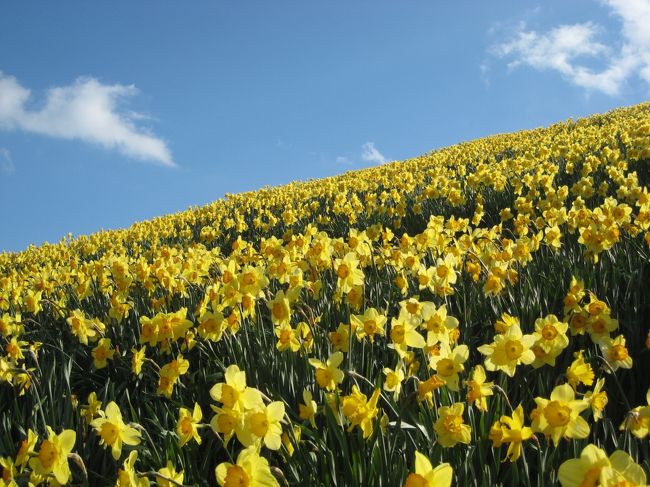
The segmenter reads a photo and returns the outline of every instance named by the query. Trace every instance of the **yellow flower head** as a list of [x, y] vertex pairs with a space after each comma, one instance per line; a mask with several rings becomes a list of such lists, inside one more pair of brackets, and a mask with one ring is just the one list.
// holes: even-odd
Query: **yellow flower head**
[[113, 358], [115, 351], [111, 347], [111, 340], [108, 338], [101, 338], [96, 346], [91, 352], [93, 357], [94, 365], [98, 370], [107, 366], [109, 360]]
[[471, 375], [471, 379], [466, 381], [465, 383], [467, 387], [467, 400], [468, 404], [474, 403], [475, 407], [481, 411], [487, 411], [487, 396], [492, 396], [493, 394], [492, 387], [494, 382], [486, 382], [486, 373], [482, 365], [476, 365]]
[[578, 385], [582, 383], [586, 386], [590, 386], [593, 384], [594, 376], [593, 370], [590, 364], [584, 360], [583, 353], [584, 352], [580, 351], [576, 354], [576, 358], [568, 368], [566, 373], [567, 375], [568, 383], [575, 389], [577, 389]]
[[279, 486], [279, 484], [271, 472], [267, 459], [260, 456], [255, 446], [251, 446], [241, 451], [238, 456], [235, 465], [227, 462], [219, 464], [215, 469], [215, 473], [218, 484], [222, 487], [238, 487], [242, 486], [257, 487], [272, 487]]
[[486, 355], [485, 364], [485, 368], [489, 371], [501, 370], [509, 376], [513, 378], [518, 364], [531, 364], [535, 359], [535, 355], [531, 348], [535, 343], [537, 339], [534, 335], [523, 335], [519, 326], [513, 323], [505, 333], [496, 335], [492, 344], [488, 344], [478, 347], [478, 351]]
[[579, 458], [568, 460], [561, 464], [558, 473], [562, 487], [605, 486], [609, 487], [622, 486], [645, 486], [647, 481], [643, 468], [639, 465], [624, 451], [618, 450], [608, 457], [605, 451], [590, 443], [582, 451]]
[[[165, 477], [163, 478], [157, 476], [156, 483], [158, 487], [175, 487], [180, 484], [183, 484], [184, 477], [184, 473], [182, 470], [177, 472], [172, 462], [168, 460], [166, 466], [158, 470], [158, 473]], [[167, 478], [173, 480], [173, 483]]]
[[506, 456], [511, 462], [515, 462], [521, 455], [522, 443], [532, 437], [533, 433], [532, 429], [524, 425], [524, 415], [522, 406], [520, 404], [513, 412], [511, 417], [505, 416], [501, 416], [500, 421], [502, 428], [502, 442], [509, 444]]
[[465, 345], [456, 346], [453, 350], [448, 343], [442, 342], [440, 346], [439, 354], [431, 355], [429, 361], [429, 367], [437, 372], [438, 377], [444, 381], [449, 389], [453, 391], [459, 391], [459, 373], [464, 371], [464, 364], [467, 360], [469, 356], [469, 348]]
[[305, 420], [309, 420], [313, 427], [316, 427], [315, 421], [315, 417], [317, 413], [317, 403], [312, 399], [312, 394], [309, 390], [305, 389], [303, 391], [303, 399], [304, 403], [299, 404], [299, 415], [300, 419]]
[[90, 424], [96, 431], [100, 438], [100, 444], [106, 447], [110, 446], [112, 451], [112, 455], [115, 460], [119, 460], [123, 444], [130, 445], [139, 445], [141, 438], [139, 431], [123, 422], [122, 415], [118, 405], [114, 402], [110, 402], [106, 407], [102, 417], [93, 420]]
[[333, 391], [337, 388], [339, 384], [343, 382], [344, 376], [343, 371], [338, 368], [342, 362], [344, 357], [342, 352], [339, 351], [332, 354], [325, 363], [319, 360], [311, 358], [309, 360], [310, 365], [315, 368], [315, 376], [317, 384], [322, 388]]
[[452, 447], [458, 443], [469, 444], [471, 439], [471, 427], [465, 423], [463, 418], [464, 406], [462, 403], [455, 403], [451, 406], [444, 406], [439, 408], [439, 417], [434, 425], [434, 429], [437, 435], [437, 441], [444, 447]]
[[254, 444], [259, 445], [263, 444], [271, 450], [279, 450], [281, 447], [282, 423], [285, 412], [284, 403], [280, 401], [270, 402], [268, 406], [264, 405], [245, 414], [244, 421], [239, 424], [240, 428], [236, 431], [237, 437], [242, 444], [247, 447]]
[[535, 402], [540, 413], [533, 418], [532, 429], [551, 437], [556, 447], [562, 437], [582, 439], [587, 437], [589, 433], [589, 425], [579, 414], [590, 406], [586, 400], [576, 400], [572, 387], [567, 383], [554, 388], [549, 399], [536, 397]]
[[626, 346], [626, 341], [624, 335], [620, 335], [613, 339], [608, 339], [601, 342], [600, 345], [601, 350], [604, 357], [615, 372], [619, 368], [631, 369], [633, 361]]
[[202, 418], [202, 412], [198, 403], [196, 403], [192, 412], [185, 408], [181, 407], [179, 411], [179, 418], [177, 424], [176, 431], [180, 439], [179, 446], [183, 446], [193, 439], [199, 444], [201, 444], [201, 438], [199, 435], [197, 426], [200, 422]]
[[401, 392], [402, 382], [404, 380], [405, 376], [402, 363], [400, 362], [394, 370], [387, 367], [382, 370], [385, 376], [385, 380], [383, 385], [383, 389], [389, 392], [393, 392], [393, 397], [395, 401], [397, 401]]
[[370, 341], [374, 343], [376, 335], [384, 336], [385, 332], [385, 325], [387, 321], [387, 317], [385, 315], [381, 314], [374, 308], [367, 308], [363, 315], [351, 315], [351, 327], [355, 332], [357, 340], [361, 341], [364, 337], [368, 337]]
[[41, 444], [39, 450], [38, 455], [29, 460], [29, 465], [36, 474], [41, 475], [53, 474], [57, 481], [62, 485], [67, 483], [71, 474], [67, 456], [73, 449], [76, 439], [76, 433], [72, 430], [64, 430], [57, 436], [49, 426], [47, 428], [48, 434], [47, 438]]
[[363, 395], [355, 384], [351, 394], [342, 398], [342, 410], [343, 414], [350, 422], [350, 426], [349, 431], [358, 426], [362, 429], [364, 438], [371, 437], [373, 430], [373, 421], [380, 411], [377, 405], [381, 390], [376, 388], [369, 400], [364, 393]]
[[257, 389], [246, 386], [246, 376], [245, 372], [240, 370], [236, 363], [228, 367], [225, 372], [225, 376], [226, 382], [216, 384], [211, 388], [210, 393], [212, 399], [223, 404], [225, 408], [243, 411], [262, 405], [262, 398], [260, 393]]
[[415, 451], [415, 472], [409, 474], [405, 482], [404, 487], [450, 487], [453, 479], [453, 470], [449, 463], [443, 463], [434, 468], [428, 458], [422, 453]]

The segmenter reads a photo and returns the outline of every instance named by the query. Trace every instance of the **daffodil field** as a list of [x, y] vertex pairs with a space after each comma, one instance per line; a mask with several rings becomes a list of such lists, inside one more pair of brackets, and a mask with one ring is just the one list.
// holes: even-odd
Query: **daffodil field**
[[328, 486], [647, 485], [650, 463], [650, 103], [549, 127], [474, 140], [408, 160], [327, 178], [228, 196], [206, 206], [132, 225], [129, 229], [104, 232], [0, 255], [0, 486], [30, 485], [147, 486], [213, 485], [228, 486], [319, 485]]

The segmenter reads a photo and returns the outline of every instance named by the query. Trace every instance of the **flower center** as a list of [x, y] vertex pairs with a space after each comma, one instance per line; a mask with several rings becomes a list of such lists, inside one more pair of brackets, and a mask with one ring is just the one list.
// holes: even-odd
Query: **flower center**
[[402, 343], [404, 340], [405, 335], [405, 331], [403, 326], [394, 326], [391, 330], [391, 338], [394, 343]]
[[505, 345], [505, 351], [507, 356], [509, 360], [514, 360], [518, 359], [521, 355], [523, 351], [523, 345], [519, 341], [513, 340], [508, 340]]
[[377, 332], [377, 326], [375, 320], [367, 320], [365, 321], [364, 322], [364, 332], [368, 335], [372, 336], [373, 335]]
[[584, 478], [582, 482], [580, 483], [580, 487], [597, 487], [600, 477], [601, 467], [594, 467], [585, 472]]
[[226, 476], [224, 480], [224, 487], [245, 487], [250, 485], [249, 479], [248, 475], [243, 468], [238, 465], [233, 465], [228, 468]]
[[218, 416], [217, 423], [220, 431], [227, 435], [231, 434], [235, 427], [236, 423], [235, 419], [229, 414], [221, 414]]
[[451, 415], [446, 416], [443, 422], [444, 428], [449, 432], [453, 434], [460, 433], [463, 422], [463, 418], [458, 415], [449, 414]]
[[273, 309], [272, 309], [274, 317], [277, 319], [282, 319], [286, 317], [287, 315], [285, 307], [283, 303], [277, 302], [273, 304]]
[[553, 427], [560, 427], [564, 426], [568, 424], [570, 420], [571, 409], [565, 403], [558, 401], [550, 401], [544, 410], [544, 414], [549, 424]]
[[53, 466], [59, 457], [59, 453], [54, 443], [48, 440], [44, 440], [42, 444], [39, 453], [38, 457], [41, 464], [45, 470], [51, 470]]
[[617, 344], [619, 345], [614, 345], [611, 350], [611, 356], [613, 360], [618, 361], [622, 361], [628, 358], [628, 353], [627, 348], [623, 345]]
[[414, 473], [410, 473], [408, 476], [404, 485], [404, 487], [429, 487], [429, 482], [425, 478], [418, 474]]
[[264, 437], [267, 432], [269, 427], [269, 423], [265, 413], [261, 412], [257, 412], [252, 414], [250, 418], [251, 431], [258, 437]]
[[243, 281], [246, 285], [250, 286], [256, 283], [256, 277], [254, 273], [250, 272], [246, 273], [245, 273], [243, 277]]
[[544, 327], [541, 334], [545, 340], [553, 340], [558, 334], [557, 329], [553, 326], [549, 324], [548, 324], [544, 326]]
[[188, 435], [192, 434], [193, 428], [192, 422], [189, 417], [185, 417], [181, 422], [181, 431], [184, 435]]
[[325, 388], [332, 380], [332, 375], [328, 369], [318, 368], [315, 373], [315, 377], [317, 382], [320, 387]]
[[104, 442], [109, 445], [113, 445], [117, 440], [119, 436], [119, 431], [118, 426], [110, 422], [107, 421], [102, 424], [101, 428], [100, 435]]
[[337, 274], [340, 279], [346, 279], [349, 275], [350, 271], [347, 265], [345, 264], [340, 264], [338, 268], [337, 269]]
[[438, 363], [436, 367], [438, 374], [444, 377], [448, 377], [454, 374], [454, 363], [452, 359], [444, 358], [446, 359], [441, 359]]
[[228, 384], [224, 384], [222, 387], [221, 401], [227, 408], [231, 408], [235, 405], [237, 401], [239, 396], [239, 392], [234, 388]]

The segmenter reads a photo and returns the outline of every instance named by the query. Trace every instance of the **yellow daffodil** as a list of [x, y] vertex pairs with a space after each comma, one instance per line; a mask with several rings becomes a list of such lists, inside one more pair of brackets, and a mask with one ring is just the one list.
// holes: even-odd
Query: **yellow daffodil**
[[393, 397], [395, 401], [398, 401], [400, 394], [402, 386], [402, 381], [406, 378], [401, 361], [395, 369], [391, 369], [387, 367], [383, 368], [383, 372], [385, 376], [385, 380], [383, 385], [383, 389], [389, 392], [393, 392]]
[[518, 364], [531, 364], [535, 359], [535, 355], [531, 348], [535, 343], [537, 339], [534, 335], [524, 335], [518, 325], [512, 324], [505, 333], [496, 335], [492, 344], [483, 345], [478, 347], [478, 351], [486, 356], [485, 363], [486, 370], [490, 371], [501, 370], [509, 376], [513, 378]]
[[279, 450], [281, 447], [282, 424], [285, 413], [284, 403], [280, 401], [276, 401], [266, 405], [259, 406], [247, 412], [237, 431], [237, 437], [242, 444], [247, 447], [253, 444], [258, 443], [262, 444], [271, 450]]
[[220, 408], [213, 405], [211, 407], [216, 414], [211, 418], [210, 425], [211, 429], [217, 434], [223, 435], [223, 441], [224, 445], [227, 445], [231, 438], [235, 435], [237, 430], [241, 428], [241, 423], [243, 422], [244, 414], [237, 410], [226, 408]]
[[278, 339], [276, 346], [277, 350], [282, 352], [287, 351], [297, 352], [300, 348], [301, 345], [295, 330], [287, 323], [283, 323], [283, 324], [276, 326], [274, 330], [275, 334]]
[[246, 375], [245, 371], [241, 371], [237, 365], [233, 364], [228, 367], [225, 372], [225, 383], [219, 383], [214, 385], [210, 390], [210, 395], [212, 399], [223, 404], [225, 408], [234, 409], [238, 411], [243, 411], [257, 407], [262, 405], [262, 397], [258, 389], [246, 386]]
[[443, 305], [437, 308], [433, 303], [424, 303], [422, 309], [422, 318], [423, 322], [421, 328], [427, 332], [427, 346], [431, 347], [437, 343], [449, 341], [449, 334], [451, 330], [458, 329], [459, 323], [458, 319], [448, 315], [446, 305]]
[[91, 392], [88, 396], [87, 401], [89, 403], [81, 408], [81, 413], [85, 420], [87, 424], [90, 424], [92, 420], [100, 414], [101, 410], [102, 402], [97, 400], [97, 396], [95, 392]]
[[311, 358], [309, 360], [310, 365], [315, 368], [315, 376], [317, 384], [322, 388], [326, 389], [333, 392], [344, 379], [344, 373], [339, 368], [344, 358], [343, 353], [339, 351], [332, 354], [325, 363], [317, 359]]
[[108, 360], [110, 360], [114, 357], [115, 350], [111, 348], [111, 340], [108, 338], [101, 338], [96, 346], [91, 352], [93, 359], [94, 366], [98, 369], [104, 368], [108, 365]]
[[139, 349], [133, 348], [131, 350], [132, 356], [131, 365], [131, 369], [134, 375], [140, 375], [146, 356], [146, 346], [144, 346]]
[[280, 485], [271, 472], [270, 467], [267, 460], [259, 455], [254, 445], [241, 451], [238, 456], [235, 464], [226, 462], [218, 465], [215, 470], [215, 474], [219, 486], [224, 487], [246, 486], [249, 487], [275, 487]]
[[47, 428], [47, 438], [42, 441], [37, 455], [29, 460], [29, 465], [36, 474], [41, 475], [53, 474], [57, 482], [62, 485], [67, 483], [71, 475], [68, 460], [68, 455], [73, 449], [76, 439], [76, 433], [71, 430], [64, 430], [57, 436], [49, 426]]
[[533, 434], [532, 428], [524, 426], [524, 414], [522, 406], [520, 404], [513, 412], [512, 416], [501, 416], [500, 421], [503, 433], [502, 442], [509, 444], [506, 456], [511, 462], [514, 462], [521, 456], [522, 442], [529, 440]]
[[618, 450], [608, 457], [605, 451], [590, 443], [582, 451], [579, 458], [567, 460], [560, 465], [558, 475], [562, 487], [579, 487], [597, 485], [608, 487], [627, 486], [645, 486], [647, 480], [643, 468], [639, 465], [624, 451]]
[[139, 454], [135, 450], [130, 452], [128, 456], [123, 463], [123, 467], [118, 470], [118, 476], [115, 487], [149, 487], [151, 482], [145, 477], [139, 477], [135, 470], [135, 463]]
[[408, 312], [401, 311], [398, 317], [391, 320], [391, 329], [390, 334], [391, 342], [390, 346], [397, 352], [400, 358], [404, 358], [407, 352], [409, 347], [414, 348], [423, 348], [426, 344], [425, 338], [416, 331], [420, 323], [419, 318], [410, 316]]
[[181, 407], [179, 410], [179, 417], [176, 428], [176, 431], [180, 439], [179, 446], [183, 446], [193, 439], [199, 444], [201, 444], [201, 438], [199, 435], [197, 426], [200, 422], [202, 418], [202, 411], [198, 403], [196, 403], [192, 412], [185, 408]]
[[100, 445], [111, 448], [112, 455], [115, 460], [119, 460], [121, 453], [123, 444], [130, 445], [139, 445], [141, 438], [139, 431], [123, 422], [122, 415], [118, 405], [112, 401], [107, 406], [101, 417], [93, 420], [90, 424], [96, 431], [100, 438]]
[[605, 384], [605, 379], [601, 378], [596, 383], [593, 390], [586, 393], [583, 400], [587, 401], [591, 408], [594, 419], [595, 422], [601, 419], [605, 408], [608, 402], [607, 392], [603, 388]]
[[448, 343], [442, 342], [438, 353], [430, 356], [429, 363], [429, 367], [437, 372], [437, 374], [446, 384], [449, 389], [453, 391], [459, 391], [459, 373], [464, 371], [464, 364], [467, 360], [469, 356], [469, 348], [465, 345], [459, 345], [452, 349]]
[[299, 416], [302, 421], [309, 420], [313, 427], [316, 427], [315, 421], [315, 417], [317, 413], [317, 403], [313, 399], [312, 394], [309, 390], [305, 389], [303, 391], [303, 403], [299, 405]]
[[619, 428], [621, 430], [628, 430], [635, 436], [640, 439], [646, 438], [650, 431], [650, 389], [648, 389], [646, 396], [646, 406], [637, 406], [628, 412], [624, 421]]
[[268, 302], [268, 307], [271, 313], [271, 320], [275, 326], [279, 326], [284, 325], [289, 326], [291, 318], [291, 312], [289, 299], [285, 295], [285, 293], [280, 289], [276, 294], [273, 300]]
[[342, 292], [348, 292], [355, 286], [360, 286], [364, 284], [364, 273], [359, 267], [359, 260], [354, 252], [350, 252], [345, 255], [343, 259], [337, 259], [334, 263], [334, 269], [337, 276], [338, 277], [337, 286]]
[[626, 341], [624, 335], [620, 335], [613, 339], [608, 339], [600, 343], [600, 346], [603, 356], [615, 372], [619, 368], [631, 369], [633, 361], [626, 346]]
[[28, 463], [30, 456], [34, 453], [36, 445], [38, 441], [38, 436], [30, 429], [28, 428], [27, 437], [21, 441], [15, 460], [15, 465], [19, 467], [23, 467]]
[[576, 355], [575, 359], [568, 368], [566, 373], [568, 382], [576, 391], [580, 383], [590, 387], [593, 383], [594, 377], [594, 372], [590, 364], [584, 360], [583, 352], [581, 349]]
[[561, 438], [575, 438], [579, 439], [586, 438], [589, 434], [589, 425], [579, 414], [589, 407], [589, 403], [583, 399], [576, 401], [574, 391], [568, 383], [554, 388], [549, 399], [537, 397], [535, 399], [539, 413], [535, 415], [532, 424], [533, 430], [543, 433], [551, 438], [556, 447]]
[[349, 347], [350, 325], [341, 322], [336, 330], [328, 333], [329, 340], [332, 345], [335, 352], [340, 351], [346, 353], [349, 351]]
[[537, 319], [535, 323], [535, 331], [532, 335], [537, 339], [532, 348], [536, 358], [532, 365], [538, 367], [545, 365], [549, 365], [554, 366], [556, 359], [560, 354], [569, 344], [569, 340], [566, 334], [569, 324], [564, 322], [560, 322], [555, 315], [551, 314], [543, 318]]
[[494, 383], [490, 382], [485, 382], [487, 377], [484, 368], [480, 365], [476, 365], [471, 375], [471, 379], [466, 381], [467, 391], [467, 400], [468, 404], [474, 403], [476, 408], [483, 412], [487, 411], [487, 397], [493, 395], [492, 387]]
[[355, 333], [358, 341], [361, 341], [364, 337], [368, 337], [369, 340], [374, 343], [376, 335], [383, 336], [385, 333], [385, 325], [388, 319], [384, 315], [379, 313], [375, 308], [367, 308], [363, 315], [351, 315], [351, 326]]
[[342, 397], [341, 408], [344, 416], [349, 420], [350, 424], [349, 431], [356, 426], [360, 427], [363, 433], [363, 437], [367, 438], [371, 436], [373, 431], [373, 421], [380, 411], [377, 405], [381, 390], [376, 388], [369, 400], [364, 393], [363, 395], [355, 384], [350, 395]]
[[452, 447], [458, 443], [469, 444], [471, 439], [471, 427], [465, 423], [463, 418], [464, 406], [462, 403], [455, 403], [450, 406], [446, 406], [440, 407], [438, 411], [439, 417], [433, 426], [436, 433], [438, 443], [444, 447]]
[[403, 487], [450, 487], [453, 479], [453, 470], [449, 463], [442, 463], [434, 468], [428, 458], [422, 453], [415, 451], [415, 472], [408, 475]]
[[159, 475], [156, 479], [156, 483], [158, 487], [176, 487], [183, 484], [184, 478], [184, 471], [176, 471], [174, 466], [172, 462], [168, 460], [165, 467], [158, 470]]

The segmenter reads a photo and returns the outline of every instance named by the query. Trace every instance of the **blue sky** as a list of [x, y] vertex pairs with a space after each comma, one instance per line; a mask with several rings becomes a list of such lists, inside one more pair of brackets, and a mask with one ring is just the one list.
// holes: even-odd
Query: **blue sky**
[[650, 86], [650, 0], [498, 1], [483, 2], [385, 1], [299, 1], [186, 2], [155, 1], [125, 2], [2, 2], [0, 13], [0, 250], [19, 251], [31, 243], [55, 242], [70, 232], [75, 235], [128, 226], [133, 222], [207, 203], [224, 195], [297, 180], [319, 178], [391, 160], [400, 160], [477, 137], [541, 126], [647, 100]]

